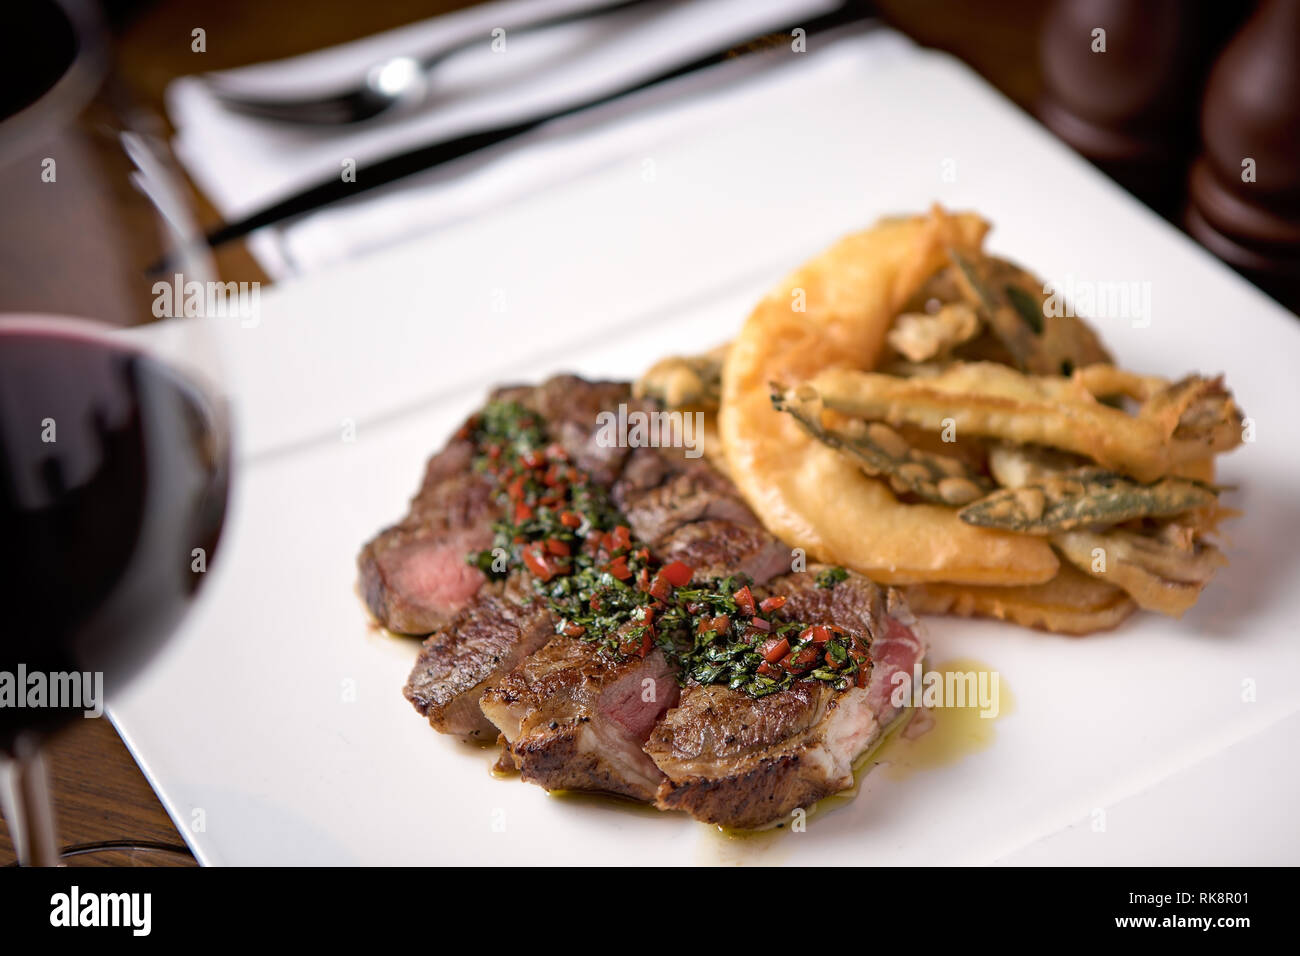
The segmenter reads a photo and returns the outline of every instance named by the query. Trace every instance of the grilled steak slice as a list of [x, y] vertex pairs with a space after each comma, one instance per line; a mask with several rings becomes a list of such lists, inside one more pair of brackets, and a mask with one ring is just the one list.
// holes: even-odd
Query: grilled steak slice
[[557, 375], [538, 386], [523, 404], [536, 410], [545, 423], [550, 438], [561, 445], [575, 464], [588, 473], [596, 483], [607, 487], [616, 480], [629, 453], [627, 446], [602, 444], [599, 439], [598, 416], [601, 411], [616, 411], [619, 404], [630, 402], [630, 387], [626, 382], [590, 381], [571, 375]]
[[622, 475], [612, 488], [612, 496], [635, 534], [654, 548], [684, 524], [707, 519], [723, 519], [740, 525], [758, 527], [759, 521], [741, 498], [734, 485], [703, 459], [688, 459], [680, 448], [637, 448], [631, 454]]
[[[492, 545], [492, 526], [499, 516], [493, 481], [471, 469], [475, 449], [469, 440], [454, 439], [428, 462], [422, 484], [402, 522], [381, 532], [365, 545], [358, 559], [361, 593], [377, 621], [396, 633], [424, 635], [447, 627], [484, 584], [485, 575], [465, 562], [468, 555]], [[610, 483], [627, 455], [627, 448], [603, 447], [594, 440], [597, 412], [627, 399], [628, 387], [624, 383], [590, 382], [564, 374], [535, 387], [513, 386], [494, 390], [492, 400], [515, 401], [537, 412], [552, 440], [561, 443], [579, 465]]]
[[716, 578], [736, 574], [746, 574], [758, 585], [767, 582], [777, 575], [790, 571], [792, 550], [761, 527], [739, 524], [721, 519], [709, 519], [684, 525], [665, 539], [655, 552], [665, 561], [679, 560], [693, 568], [700, 578]]
[[612, 489], [613, 497], [636, 536], [665, 561], [680, 560], [705, 578], [744, 573], [759, 584], [790, 570], [790, 549], [763, 528], [732, 483], [702, 459], [686, 459], [682, 448], [638, 449], [629, 458], [622, 476]]
[[678, 701], [679, 687], [667, 661], [657, 649], [643, 659], [633, 658], [618, 664], [604, 657], [597, 646], [567, 637], [557, 637], [483, 692], [481, 708], [506, 738], [508, 753], [524, 779], [550, 790], [577, 790], [607, 792], [645, 801], [653, 800], [663, 776], [641, 747], [658, 719]]
[[544, 602], [531, 596], [527, 582], [515, 575], [507, 584], [491, 583], [483, 587], [450, 626], [426, 638], [403, 693], [436, 730], [471, 740], [494, 740], [498, 732], [479, 707], [479, 698], [489, 683], [512, 669], [526, 656], [541, 647], [554, 635], [554, 620]]
[[831, 589], [816, 587], [812, 574], [795, 574], [773, 581], [771, 590], [788, 598], [783, 615], [791, 619], [826, 622], [870, 635], [873, 665], [868, 687], [837, 691], [822, 681], [799, 681], [786, 690], [756, 699], [722, 685], [688, 685], [679, 703], [655, 728], [645, 749], [666, 777], [656, 796], [660, 809], [681, 809], [702, 821], [742, 829], [759, 827], [787, 817], [791, 811], [853, 785], [853, 760], [870, 748], [899, 713], [890, 700], [893, 674], [921, 660], [925, 650], [904, 607], [871, 582], [855, 574]]
[[466, 563], [466, 555], [491, 545], [493, 524], [498, 514], [491, 480], [470, 470], [473, 448], [469, 441], [454, 440], [429, 461], [424, 482], [404, 521], [383, 531], [365, 545], [358, 559], [361, 591], [369, 609], [382, 625], [397, 633], [425, 634], [445, 626], [469, 601], [485, 581], [483, 573]]

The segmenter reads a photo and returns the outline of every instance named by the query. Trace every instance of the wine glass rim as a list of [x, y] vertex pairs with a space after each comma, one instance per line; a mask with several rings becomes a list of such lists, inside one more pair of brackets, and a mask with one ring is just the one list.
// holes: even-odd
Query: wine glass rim
[[51, 87], [26, 106], [0, 121], [0, 129], [6, 134], [0, 148], [0, 164], [20, 154], [51, 129], [66, 123], [86, 106], [99, 88], [107, 72], [108, 58], [105, 40], [105, 27], [97, 6], [89, 0], [48, 0], [65, 17], [76, 41], [76, 51], [67, 68]]
[[0, 313], [0, 332], [21, 332], [66, 334], [71, 337], [89, 338], [99, 341], [121, 343], [117, 327], [92, 319], [64, 315], [21, 312], [23, 313]]

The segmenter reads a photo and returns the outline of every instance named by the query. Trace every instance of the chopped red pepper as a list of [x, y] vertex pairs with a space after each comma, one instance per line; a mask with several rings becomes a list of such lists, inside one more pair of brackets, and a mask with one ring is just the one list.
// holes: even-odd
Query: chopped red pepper
[[611, 534], [612, 547], [611, 550], [617, 550], [630, 549], [631, 545], [631, 539], [629, 526], [624, 525], [618, 525], [613, 530]]
[[545, 541], [546, 550], [552, 554], [559, 556], [568, 556], [572, 553], [570, 547], [567, 542], [552, 538]]
[[541, 552], [540, 546], [536, 544], [531, 544], [522, 549], [522, 557], [525, 564], [534, 575], [544, 582], [548, 581], [556, 575], [558, 569], [545, 554]]
[[639, 653], [643, 659], [649, 653], [653, 646], [654, 631], [653, 630], [654, 608], [650, 606], [643, 606], [641, 609], [641, 621], [645, 629], [642, 637], [642, 641]]
[[748, 616], [752, 617], [756, 612], [756, 605], [750, 588], [746, 585], [734, 593], [733, 597], [739, 610]]
[[772, 637], [759, 646], [758, 653], [767, 663], [775, 663], [785, 656], [789, 651], [789, 641], [783, 637]]
[[726, 615], [720, 615], [714, 617], [702, 619], [698, 626], [698, 633], [703, 634], [711, 632], [720, 635], [726, 634], [730, 628], [730, 618]]
[[819, 647], [811, 645], [791, 654], [781, 662], [786, 670], [793, 674], [803, 674], [812, 668], [817, 662], [822, 654]]
[[527, 467], [531, 469], [535, 469], [540, 467], [546, 463], [545, 457], [542, 452], [535, 450], [528, 450], [520, 454], [520, 461]]
[[649, 588], [649, 592], [652, 596], [661, 601], [667, 601], [672, 597], [673, 586], [661, 571], [654, 576]]
[[689, 583], [693, 575], [693, 570], [687, 565], [680, 561], [673, 561], [663, 567], [660, 572], [670, 584], [676, 587], [682, 587]]
[[832, 636], [831, 631], [824, 625], [814, 625], [803, 630], [800, 634], [800, 640], [810, 640], [815, 644], [823, 644], [829, 641]]
[[611, 561], [607, 567], [608, 572], [616, 578], [625, 581], [631, 577], [632, 573], [627, 565], [625, 556], [618, 556]]
[[785, 605], [788, 599], [785, 596], [777, 595], [766, 598], [759, 605], [760, 610], [764, 613], [770, 613], [779, 609]]
[[582, 520], [578, 515], [571, 511], [565, 511], [560, 516], [561, 523], [566, 527], [574, 529], [578, 528], [582, 524]]
[[516, 503], [514, 519], [516, 524], [519, 524], [530, 519], [534, 516], [533, 510], [530, 506], [523, 502]]

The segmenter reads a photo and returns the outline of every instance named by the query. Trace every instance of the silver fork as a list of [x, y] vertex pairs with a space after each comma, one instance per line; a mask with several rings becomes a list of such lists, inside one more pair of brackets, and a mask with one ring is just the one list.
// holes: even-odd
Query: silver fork
[[[202, 77], [214, 96], [232, 111], [277, 122], [310, 125], [344, 125], [368, 120], [398, 106], [414, 107], [425, 99], [429, 91], [428, 76], [439, 64], [457, 54], [485, 42], [483, 36], [477, 35], [454, 40], [422, 55], [406, 55], [389, 58], [370, 67], [356, 85], [308, 97], [289, 97], [259, 96], [237, 91], [219, 75]], [[540, 30], [607, 14], [645, 4], [652, 0], [613, 0], [609, 2], [556, 15], [543, 12], [532, 19], [505, 26], [508, 33], [514, 34]]]

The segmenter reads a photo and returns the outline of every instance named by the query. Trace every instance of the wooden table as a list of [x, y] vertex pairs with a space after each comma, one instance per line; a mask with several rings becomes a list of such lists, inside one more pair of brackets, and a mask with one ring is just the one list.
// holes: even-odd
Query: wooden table
[[[203, 0], [161, 0], [120, 31], [116, 41], [119, 71], [137, 100], [161, 114], [164, 87], [175, 77], [300, 54], [470, 5], [464, 0], [395, 0], [359, 5], [350, 0], [317, 0], [307, 7], [290, 0], [225, 0], [217, 6]], [[129, 840], [178, 844], [182, 840], [158, 800], [107, 719], [79, 720], [52, 741], [47, 756], [63, 845]], [[890, 23], [923, 44], [940, 48], [963, 58], [1020, 106], [1028, 108], [1041, 90], [1035, 43], [1043, 6], [1035, 0], [1002, 0], [996, 3], [971, 0], [878, 0], [877, 6]], [[217, 264], [226, 281], [268, 280], [244, 247], [236, 245], [220, 250]], [[13, 862], [14, 854], [7, 826], [0, 822], [0, 866]], [[207, 53], [191, 52], [191, 31], [198, 26], [207, 32]], [[196, 204], [205, 223], [218, 220], [213, 208], [196, 194]]]

